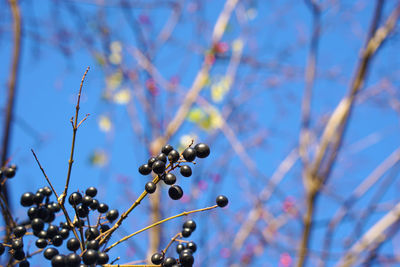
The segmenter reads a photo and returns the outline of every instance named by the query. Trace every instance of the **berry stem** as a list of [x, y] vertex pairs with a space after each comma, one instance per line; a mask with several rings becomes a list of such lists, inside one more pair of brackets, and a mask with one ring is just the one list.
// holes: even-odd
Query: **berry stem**
[[171, 244], [177, 240], [177, 238], [182, 237], [182, 235], [180, 231], [179, 233], [178, 233], [173, 237], [172, 237], [170, 241], [167, 245], [161, 252], [164, 256], [170, 246], [173, 245]]
[[119, 244], [136, 235], [142, 232], [161, 224], [165, 222], [179, 217], [186, 216], [190, 214], [205, 211], [210, 210], [218, 207], [218, 205], [208, 207], [181, 213], [167, 218], [159, 221], [148, 226], [127, 236], [126, 236], [110, 246], [105, 249], [104, 252], [107, 252], [112, 248]]

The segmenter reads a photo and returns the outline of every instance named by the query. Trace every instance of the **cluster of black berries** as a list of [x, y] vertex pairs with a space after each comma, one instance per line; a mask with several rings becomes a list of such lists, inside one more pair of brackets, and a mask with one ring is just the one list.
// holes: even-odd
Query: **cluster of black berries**
[[[23, 247], [24, 247], [23, 238], [30, 228], [33, 235], [37, 238], [35, 243], [38, 248], [44, 250], [43, 255], [46, 259], [51, 260], [51, 264], [56, 267], [73, 266], [86, 266], [96, 264], [100, 265], [108, 263], [110, 257], [105, 253], [100, 250], [99, 241], [94, 239], [111, 228], [107, 223], [114, 221], [120, 216], [116, 209], [109, 210], [108, 204], [101, 203], [95, 198], [98, 190], [94, 187], [90, 187], [86, 190], [84, 195], [78, 192], [74, 192], [69, 196], [68, 201], [75, 211], [75, 220], [70, 224], [67, 222], [60, 222], [59, 226], [53, 223], [57, 215], [61, 210], [60, 205], [56, 202], [49, 201], [53, 191], [47, 186], [39, 189], [36, 193], [28, 192], [22, 195], [20, 201], [21, 205], [25, 207], [29, 207], [27, 214], [29, 218], [28, 221], [14, 228], [10, 244], [0, 244], [0, 254], [4, 253], [5, 246], [10, 247], [10, 252], [13, 258], [19, 262], [19, 266], [29, 266]], [[89, 213], [97, 210], [99, 214], [96, 226], [90, 226]], [[61, 247], [66, 240], [66, 247], [71, 253], [65, 255], [60, 253], [56, 247]], [[81, 241], [74, 233], [70, 239], [69, 237], [75, 228], [75, 233], [83, 233]], [[83, 253], [76, 253], [80, 248]]]
[[[151, 157], [146, 164], [141, 165], [139, 168], [139, 173], [143, 175], [148, 175], [153, 171], [166, 185], [170, 185], [168, 192], [171, 199], [176, 200], [180, 199], [183, 195], [183, 189], [178, 185], [176, 185], [176, 176], [171, 171], [178, 167], [182, 176], [189, 177], [192, 175], [192, 170], [190, 166], [183, 163], [193, 162], [196, 157], [201, 158], [207, 157], [210, 153], [210, 149], [208, 145], [201, 143], [194, 145], [194, 149], [190, 146], [184, 150], [181, 154], [170, 145], [168, 144], [163, 147], [160, 154], [154, 157]], [[145, 186], [146, 192], [150, 194], [156, 192], [156, 183], [152, 182], [148, 182]], [[169, 163], [167, 166], [167, 159]]]
[[[194, 259], [193, 254], [197, 251], [197, 246], [195, 242], [192, 241], [188, 242], [180, 242], [176, 247], [176, 252], [179, 256], [177, 258], [173, 257], [165, 257], [165, 252], [158, 253], [152, 254], [151, 260], [153, 264], [159, 264], [164, 267], [191, 267], [194, 263]], [[186, 238], [190, 236], [192, 232], [194, 232], [196, 228], [196, 223], [192, 220], [188, 220], [183, 224], [182, 229], [180, 236]]]
[[[193, 255], [197, 249], [197, 245], [192, 241], [188, 242], [180, 242], [176, 247], [176, 251], [178, 254], [178, 258], [170, 257], [165, 257], [165, 251], [154, 253], [151, 258], [152, 263], [158, 265], [160, 264], [163, 267], [191, 267], [194, 263], [194, 259]], [[192, 220], [187, 220], [183, 225], [180, 234], [181, 237], [188, 238], [195, 231], [197, 224]], [[216, 199], [216, 203], [219, 207], [223, 207], [227, 206], [228, 202], [228, 198], [220, 194]]]

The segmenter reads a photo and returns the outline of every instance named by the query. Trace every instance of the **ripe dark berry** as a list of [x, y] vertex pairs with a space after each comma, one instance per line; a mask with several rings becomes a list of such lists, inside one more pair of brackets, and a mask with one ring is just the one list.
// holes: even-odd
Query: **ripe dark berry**
[[60, 255], [55, 255], [51, 260], [52, 267], [64, 267], [66, 262], [66, 258], [65, 255], [58, 254]]
[[47, 208], [43, 207], [40, 207], [38, 210], [38, 217], [45, 221], [45, 222], [49, 222], [48, 221], [50, 215], [50, 211]]
[[52, 191], [48, 186], [44, 186], [46, 187], [43, 187], [43, 194], [47, 197], [51, 196], [52, 195]]
[[52, 239], [52, 243], [54, 246], [58, 246], [57, 247], [62, 245], [63, 241], [63, 239], [61, 235], [55, 235]]
[[190, 228], [183, 228], [183, 229], [181, 233], [183, 237], [189, 237], [190, 236], [192, 232]]
[[28, 192], [24, 193], [21, 197], [20, 201], [21, 205], [25, 207], [29, 207], [29, 206], [33, 205], [33, 201], [34, 195], [32, 192]]
[[176, 251], [178, 254], [186, 248], [186, 246], [182, 243], [181, 243], [177, 245], [176, 250]]
[[85, 195], [82, 200], [82, 204], [86, 206], [90, 206], [92, 204], [93, 200], [91, 196]]
[[71, 230], [71, 228], [67, 222], [60, 222], [60, 226], [61, 228]]
[[106, 213], [107, 212], [109, 208], [107, 204], [103, 203], [99, 204], [99, 207], [97, 208], [98, 212], [102, 213]]
[[37, 239], [35, 243], [38, 248], [45, 248], [47, 245], [48, 244], [46, 239], [40, 238], [38, 239]]
[[38, 208], [36, 207], [32, 207], [28, 209], [27, 214], [30, 219], [33, 220], [33, 219], [38, 217]]
[[44, 194], [39, 192], [38, 192], [35, 194], [33, 199], [34, 203], [38, 204], [42, 203], [42, 202], [44, 198]]
[[171, 257], [167, 257], [164, 261], [162, 266], [165, 267], [172, 267], [173, 265], [177, 263], [176, 259]]
[[93, 211], [94, 210], [98, 209], [99, 205], [99, 201], [97, 199], [93, 199], [91, 205], [90, 203], [90, 207]]
[[158, 160], [154, 157], [150, 157], [152, 158], [149, 158], [148, 163], [146, 163], [150, 166], [148, 167], [152, 167], [153, 163], [157, 161]]
[[97, 260], [98, 256], [98, 252], [94, 250], [90, 249], [84, 253], [82, 257], [84, 264], [89, 265], [95, 264]]
[[81, 262], [81, 258], [78, 254], [74, 253], [71, 253], [66, 256], [65, 262], [67, 266], [79, 266], [79, 265]]
[[147, 175], [151, 173], [152, 169], [148, 164], [144, 164], [140, 166], [138, 170], [140, 174], [145, 175]]
[[162, 174], [165, 170], [165, 162], [158, 160], [157, 161], [153, 163], [152, 168], [153, 172], [157, 174]]
[[71, 194], [68, 200], [71, 206], [72, 204], [72, 206], [80, 204], [82, 201], [82, 196], [79, 192], [75, 192]]
[[171, 199], [176, 200], [180, 199], [183, 195], [183, 191], [181, 187], [178, 185], [173, 185], [169, 188], [168, 193]]
[[5, 249], [4, 245], [2, 244], [4, 243], [0, 243], [0, 255], [2, 255], [4, 253]]
[[94, 187], [90, 187], [86, 189], [85, 194], [88, 196], [92, 197], [92, 198], [96, 196], [97, 194], [97, 189]]
[[161, 154], [157, 155], [156, 159], [164, 162], [165, 164], [167, 161], [167, 155], [163, 153], [159, 153]]
[[168, 160], [172, 163], [174, 163], [178, 161], [180, 157], [180, 155], [178, 151], [177, 150], [173, 150], [169, 152], [168, 156]]
[[179, 256], [179, 258], [181, 265], [185, 267], [188, 266], [192, 266], [194, 262], [194, 260], [193, 256], [190, 252], [186, 251], [182, 251]]
[[163, 254], [159, 253], [154, 253], [151, 258], [152, 263], [156, 265], [157, 265], [162, 263], [164, 258]]
[[47, 231], [43, 230], [40, 231], [36, 233], [38, 234], [35, 234], [37, 237], [45, 239], [47, 238]]
[[83, 205], [79, 205], [76, 210], [77, 213], [80, 218], [84, 218], [87, 217], [87, 216], [89, 212], [89, 208], [87, 206]]
[[58, 226], [54, 225], [49, 225], [47, 229], [47, 237], [49, 238], [53, 238], [54, 236], [59, 234], [59, 230]]
[[176, 176], [172, 173], [167, 173], [165, 176], [164, 180], [165, 184], [170, 185], [171, 185], [175, 184], [176, 180]]
[[25, 260], [24, 260], [19, 263], [19, 267], [29, 267], [30, 265], [29, 261]]
[[147, 184], [146, 182], [145, 188], [146, 192], [150, 194], [154, 193], [156, 190], [156, 184], [152, 182], [148, 182]]
[[196, 253], [197, 247], [197, 246], [194, 242], [191, 242], [187, 243], [187, 248], [191, 250], [193, 254], [195, 251]]
[[108, 263], [109, 260], [109, 256], [104, 252], [99, 252], [98, 254], [97, 263], [98, 265], [102, 265]]
[[21, 249], [17, 249], [19, 250], [15, 250], [13, 254], [13, 258], [17, 260], [23, 260], [25, 257], [25, 252]]
[[187, 148], [183, 151], [182, 155], [186, 161], [192, 162], [196, 157], [196, 150], [190, 147]]
[[187, 228], [191, 229], [192, 232], [194, 232], [196, 228], [196, 224], [194, 220], [188, 220], [183, 224], [183, 228]]
[[58, 250], [56, 248], [50, 247], [46, 249], [43, 254], [46, 259], [50, 260], [55, 256], [59, 254]]
[[92, 241], [88, 241], [87, 244], [87, 249], [92, 249], [97, 251], [99, 248], [99, 241], [97, 240], [90, 240]]
[[216, 202], [219, 207], [225, 207], [228, 203], [228, 199], [227, 197], [223, 195], [219, 195], [216, 199]]
[[186, 165], [182, 165], [180, 168], [180, 172], [182, 175], [182, 176], [186, 177], [190, 177], [192, 175], [192, 171], [190, 167], [191, 166]]
[[200, 144], [196, 144], [194, 148], [196, 151], [196, 156], [200, 158], [204, 158], [208, 156], [210, 154], [210, 150], [209, 146], [203, 143], [198, 143]]
[[23, 247], [23, 243], [22, 239], [13, 239], [11, 243], [11, 247], [15, 250], [22, 249]]
[[96, 228], [94, 227], [90, 227], [85, 230], [85, 236], [88, 241], [89, 239], [89, 241], [94, 239], [100, 235], [100, 231]]
[[8, 178], [9, 178], [9, 179], [14, 177], [15, 175], [15, 173], [16, 169], [9, 167], [7, 169], [6, 167], [3, 171], [3, 175]]
[[48, 210], [52, 213], [58, 213], [56, 212], [60, 211], [60, 207], [58, 203], [54, 202], [50, 202], [52, 203], [48, 203], [47, 206], [46, 206]]
[[14, 232], [15, 237], [20, 237], [24, 236], [26, 232], [26, 228], [24, 226], [20, 225], [21, 226], [18, 226], [13, 229], [13, 234]]
[[174, 148], [170, 145], [168, 144], [164, 146], [163, 146], [161, 150], [161, 152], [165, 154], [166, 155], [168, 155], [173, 149]]
[[63, 239], [64, 240], [68, 238], [69, 234], [69, 231], [71, 230], [64, 228], [62, 228], [59, 232], [59, 233]]
[[109, 210], [106, 215], [107, 220], [109, 220], [111, 222], [118, 218], [119, 214], [118, 210], [116, 209], [111, 209], [113, 210]]
[[72, 238], [68, 240], [67, 245], [68, 250], [73, 251], [75, 251], [79, 249], [80, 248], [80, 244], [79, 240], [75, 238]]

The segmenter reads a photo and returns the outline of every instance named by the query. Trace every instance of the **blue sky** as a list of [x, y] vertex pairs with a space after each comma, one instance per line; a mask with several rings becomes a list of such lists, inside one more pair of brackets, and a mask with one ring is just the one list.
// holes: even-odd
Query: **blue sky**
[[[71, 191], [96, 186], [109, 205], [123, 210], [134, 197], [142, 192], [146, 179], [137, 173], [137, 167], [149, 158], [148, 148], [133, 131], [128, 106], [103, 100], [107, 78], [122, 68], [139, 72], [136, 84], [125, 78], [117, 87], [117, 91], [126, 88], [132, 92], [141, 92], [149, 77], [147, 73], [139, 69], [130, 51], [134, 46], [145, 52], [143, 45], [135, 36], [124, 12], [115, 7], [109, 7], [100, 12], [98, 6], [74, 1], [63, 3], [22, 1], [21, 5], [25, 31], [10, 157], [20, 166], [17, 177], [9, 182], [16, 215], [22, 218], [25, 212], [18, 204], [19, 195], [46, 185], [30, 151], [33, 147], [57, 190], [61, 191], [65, 182], [72, 132], [69, 120], [75, 113], [76, 96], [82, 75], [87, 66], [91, 67], [84, 84], [80, 115], [91, 114], [78, 130], [74, 165], [72, 172]], [[240, 37], [244, 40], [243, 57], [261, 63], [257, 67], [242, 61], [231, 89], [222, 102], [212, 102], [212, 88], [226, 72], [229, 59], [217, 59], [210, 73], [210, 82], [200, 94], [222, 112], [230, 108], [231, 103], [237, 104], [228, 118], [228, 123], [237, 133], [237, 138], [247, 146], [246, 151], [257, 167], [260, 177], [251, 175], [220, 130], [205, 130], [188, 120], [169, 143], [177, 147], [183, 135], [196, 134], [199, 141], [210, 143], [212, 155], [194, 166], [194, 179], [180, 181], [185, 192], [196, 194], [199, 181], [206, 181], [209, 187], [186, 203], [169, 201], [167, 197], [167, 188], [162, 188], [163, 198], [167, 206], [163, 211], [164, 218], [185, 210], [199, 208], [213, 204], [215, 196], [221, 193], [231, 197], [230, 208], [192, 216], [198, 219], [199, 231], [192, 237], [203, 245], [204, 253], [195, 260], [206, 266], [227, 265], [228, 260], [221, 256], [231, 243], [256, 196], [282, 160], [297, 144], [300, 125], [301, 99], [304, 88], [304, 73], [310, 37], [311, 14], [302, 1], [242, 1], [221, 40], [229, 45], [227, 56], [231, 55], [232, 43]], [[386, 157], [398, 147], [398, 114], [389, 106], [390, 100], [398, 98], [398, 38], [394, 35], [373, 60], [365, 91], [372, 93], [375, 86], [379, 90], [386, 78], [394, 92], [394, 96], [384, 92], [359, 102], [354, 109], [341, 151], [326, 188], [343, 199]], [[318, 54], [318, 68], [312, 103], [312, 126], [318, 137], [328, 116], [348, 90], [374, 8], [374, 1], [331, 1], [322, 14], [322, 32]], [[223, 7], [224, 1], [183, 1], [183, 13], [168, 42], [154, 52], [153, 63], [167, 81], [176, 76], [183, 88], [189, 88], [210, 45], [210, 36], [217, 17]], [[264, 248], [251, 263], [260, 266], [276, 266], [285, 252], [295, 257], [293, 251], [301, 234], [301, 225], [297, 217], [281, 229], [282, 239]], [[172, 11], [167, 7], [136, 9], [131, 13], [147, 42], [153, 44]], [[164, 129], [176, 111], [186, 92], [171, 93], [159, 86], [159, 94], [152, 98], [152, 110]], [[323, 241], [326, 222], [340, 206], [329, 192], [319, 197], [315, 219], [318, 226], [313, 232], [311, 248], [318, 251]], [[9, 11], [4, 8], [1, 12], [4, 18], [1, 23], [0, 80], [5, 94], [11, 52]], [[301, 180], [301, 165], [298, 161], [279, 186], [285, 195], [293, 197], [302, 210], [304, 191]], [[117, 42], [122, 43], [122, 64], [100, 65], [92, 55], [112, 52], [110, 48], [101, 46]], [[113, 257], [121, 256], [121, 263], [144, 258], [140, 251], [146, 251], [147, 235], [143, 233], [135, 239], [136, 251], [132, 256], [126, 246], [114, 252]], [[123, 230], [129, 233], [149, 224], [147, 216], [149, 206], [147, 198], [129, 222], [135, 227], [125, 226]], [[337, 254], [344, 252], [343, 240], [353, 229], [355, 220], [350, 221], [341, 225], [335, 236], [333, 250]], [[139, 121], [150, 139], [154, 137], [144, 109], [136, 97], [132, 104], [136, 107]], [[110, 161], [103, 167], [92, 166], [89, 159], [95, 150], [106, 151]], [[398, 184], [396, 180], [379, 202], [389, 206], [397, 201]], [[230, 256], [233, 262], [238, 261], [243, 252], [262, 243], [255, 231], [238, 255]], [[265, 204], [275, 217], [281, 214], [282, 199], [275, 195]], [[161, 246], [176, 232], [183, 220], [166, 223], [166, 234]], [[113, 126], [109, 132], [100, 131], [99, 124], [103, 115], [109, 117]], [[354, 210], [363, 210], [377, 188], [356, 203]], [[374, 214], [363, 229], [372, 225], [388, 210], [384, 205], [381, 211]], [[100, 37], [96, 22], [108, 27], [109, 35]], [[394, 1], [387, 1], [382, 18], [384, 21], [393, 7]], [[395, 236], [394, 244], [384, 246], [381, 252], [390, 254], [398, 242]], [[248, 12], [248, 21], [241, 25], [239, 12]], [[60, 44], [68, 48], [69, 54], [64, 56], [60, 51]], [[190, 11], [196, 3], [203, 7], [194, 12]], [[92, 38], [90, 47], [84, 40], [88, 35]], [[217, 183], [211, 177], [221, 175], [221, 182]], [[269, 222], [260, 221], [258, 226], [263, 229]], [[327, 265], [332, 267], [338, 258], [333, 258]], [[69, 7], [76, 7], [77, 11], [70, 13]], [[315, 262], [309, 259], [308, 266], [314, 266]], [[56, 35], [61, 28], [67, 31]], [[225, 236], [217, 235], [225, 231]]]

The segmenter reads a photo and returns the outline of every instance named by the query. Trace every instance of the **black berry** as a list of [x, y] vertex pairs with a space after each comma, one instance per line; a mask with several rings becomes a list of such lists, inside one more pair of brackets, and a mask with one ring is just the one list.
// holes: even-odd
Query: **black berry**
[[183, 224], [183, 228], [187, 228], [191, 229], [192, 232], [195, 231], [196, 227], [196, 224], [194, 220], [188, 220]]
[[85, 194], [88, 196], [92, 197], [92, 198], [96, 196], [97, 194], [97, 189], [94, 187], [90, 187], [86, 189]]
[[183, 151], [182, 155], [186, 161], [192, 162], [196, 157], [196, 150], [190, 147], [187, 148]]
[[80, 244], [79, 240], [75, 238], [72, 238], [68, 240], [67, 245], [68, 250], [73, 251], [75, 251], [79, 249], [80, 248]]
[[118, 210], [116, 209], [111, 209], [113, 210], [109, 210], [106, 215], [107, 220], [109, 220], [111, 222], [118, 218], [119, 214]]
[[79, 265], [81, 262], [81, 258], [78, 254], [74, 253], [71, 253], [66, 256], [65, 261], [68, 267], [69, 266], [79, 266]]
[[43, 254], [46, 259], [50, 260], [55, 256], [59, 254], [58, 250], [56, 248], [50, 247], [46, 249]]
[[167, 144], [168, 145], [163, 146], [161, 150], [161, 152], [167, 155], [173, 150], [173, 147], [171, 145]]
[[195, 145], [194, 149], [196, 150], [196, 156], [200, 158], [204, 158], [208, 156], [210, 154], [210, 150], [209, 146], [203, 143], [198, 143], [200, 144]]
[[151, 173], [152, 169], [150, 166], [151, 165], [145, 164], [144, 164], [140, 166], [138, 170], [139, 170], [139, 173], [143, 175], [147, 175]]
[[99, 252], [98, 254], [97, 263], [98, 265], [102, 265], [107, 263], [109, 260], [109, 256], [104, 252]]
[[80, 204], [82, 201], [82, 196], [79, 192], [75, 192], [71, 194], [68, 200], [69, 202], [72, 206]]
[[162, 153], [158, 154], [160, 155], [157, 155], [156, 159], [164, 162], [165, 164], [167, 162], [167, 158], [166, 154]]
[[173, 150], [169, 152], [168, 156], [168, 160], [172, 163], [174, 163], [178, 161], [180, 157], [180, 155], [178, 151], [174, 150]]
[[182, 175], [182, 176], [186, 177], [190, 177], [192, 175], [192, 171], [190, 167], [191, 166], [186, 165], [182, 165], [180, 168], [180, 172]]
[[29, 206], [33, 205], [34, 201], [33, 203], [34, 194], [31, 192], [27, 192], [25, 193], [21, 196], [21, 197], [20, 201], [21, 205], [25, 207], [29, 207]]
[[165, 184], [170, 185], [171, 185], [175, 184], [176, 180], [176, 176], [172, 173], [167, 173], [165, 176], [164, 180]]
[[171, 199], [176, 200], [180, 199], [183, 195], [183, 191], [181, 187], [178, 185], [173, 185], [169, 188], [168, 193], [171, 198]]
[[60, 255], [55, 255], [51, 260], [52, 267], [64, 267], [66, 262], [66, 258], [65, 255], [58, 254]]
[[13, 229], [13, 234], [14, 232], [15, 237], [20, 237], [24, 236], [26, 232], [26, 228], [24, 226], [20, 225], [21, 226], [18, 226]]
[[216, 202], [219, 207], [225, 207], [228, 203], [228, 199], [227, 197], [223, 195], [219, 195], [216, 199]]
[[187, 243], [187, 248], [191, 250], [193, 254], [195, 251], [196, 253], [197, 247], [197, 246], [194, 242], [191, 242]]
[[153, 264], [157, 265], [162, 263], [164, 258], [164, 256], [160, 253], [156, 253], [152, 255], [151, 260]]
[[95, 264], [97, 260], [98, 254], [98, 252], [92, 249], [89, 249], [84, 253], [82, 257], [84, 264], [89, 265]]
[[107, 204], [103, 203], [101, 203], [100, 205], [99, 203], [98, 209], [97, 207], [98, 212], [102, 213], [106, 213], [107, 212], [109, 208]]
[[147, 184], [146, 182], [145, 188], [146, 192], [150, 194], [154, 193], [156, 190], [156, 184], [152, 182], [148, 182]]
[[47, 243], [46, 239], [40, 238], [38, 239], [37, 239], [35, 243], [38, 248], [44, 248], [46, 247], [48, 243]]
[[189, 237], [190, 236], [192, 232], [190, 228], [183, 228], [183, 229], [181, 233], [183, 237]]
[[157, 174], [162, 174], [165, 170], [165, 162], [158, 160], [157, 161], [153, 163], [152, 168], [153, 172]]

